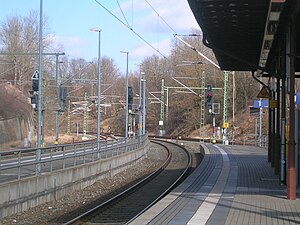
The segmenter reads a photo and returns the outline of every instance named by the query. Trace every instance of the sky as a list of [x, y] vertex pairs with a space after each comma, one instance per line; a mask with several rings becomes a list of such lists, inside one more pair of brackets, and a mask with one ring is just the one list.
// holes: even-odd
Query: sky
[[[170, 45], [174, 38], [174, 33], [185, 35], [189, 34], [193, 28], [200, 29], [189, 7], [187, 0], [43, 0], [43, 13], [47, 18], [48, 29], [54, 42], [56, 47], [67, 55], [70, 59], [75, 58], [82, 58], [89, 61], [97, 58], [99, 37], [97, 33], [89, 31], [93, 28], [101, 29], [101, 56], [106, 56], [113, 59], [122, 72], [125, 73], [126, 67], [126, 55], [119, 51], [129, 52], [129, 71], [137, 70], [138, 66], [144, 58], [158, 53], [145, 42], [147, 42], [166, 56], [169, 54]], [[40, 11], [40, 0], [2, 0], [0, 12], [0, 23], [12, 16], [28, 16], [31, 11]], [[146, 41], [141, 40], [134, 32], [135, 32]], [[111, 12], [110, 14], [103, 6]]]

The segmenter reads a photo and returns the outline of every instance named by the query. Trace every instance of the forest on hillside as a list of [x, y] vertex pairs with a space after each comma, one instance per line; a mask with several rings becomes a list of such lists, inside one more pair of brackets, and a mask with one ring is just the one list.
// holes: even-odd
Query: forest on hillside
[[[143, 59], [139, 70], [129, 72], [129, 84], [133, 91], [133, 112], [137, 113], [138, 105], [139, 86], [141, 77], [146, 80], [147, 98], [147, 130], [155, 135], [160, 128], [159, 122], [161, 118], [162, 112], [160, 100], [164, 102], [163, 116], [164, 124], [163, 129], [170, 135], [188, 135], [193, 131], [199, 129], [201, 120], [201, 100], [206, 101], [206, 90], [204, 95], [201, 91], [209, 85], [213, 87], [213, 98], [217, 108], [216, 113], [216, 126], [222, 126], [224, 105], [224, 73], [182, 42], [174, 38], [171, 50], [167, 57], [156, 55]], [[55, 112], [59, 111], [60, 133], [66, 133], [69, 127], [74, 134], [77, 130], [96, 131], [97, 109], [96, 104], [97, 88], [97, 74], [98, 66], [96, 58], [91, 63], [82, 58], [69, 58], [65, 55], [61, 55], [57, 58], [53, 56], [44, 56], [44, 78], [43, 82], [45, 119], [45, 132], [50, 135], [54, 133], [55, 125]], [[9, 83], [17, 88], [29, 99], [32, 95], [32, 82], [31, 77], [38, 66], [37, 56], [31, 55], [26, 53], [38, 52], [38, 16], [37, 12], [31, 12], [27, 17], [14, 16], [8, 17], [5, 21], [1, 21], [0, 28], [0, 46], [2, 54], [0, 56], [0, 78], [1, 82]], [[112, 58], [104, 55], [101, 59], [101, 118], [105, 128], [109, 127], [114, 133], [123, 134], [125, 122], [125, 85], [126, 79]], [[232, 121], [232, 116], [248, 112], [260, 88], [258, 83], [252, 78], [250, 72], [229, 72], [227, 105], [229, 121]], [[202, 44], [201, 30], [191, 30], [192, 36], [183, 37], [183, 40], [215, 62], [217, 62], [212, 51]], [[54, 47], [49, 29], [45, 21], [43, 44], [45, 52], [64, 52], [64, 46]], [[212, 117], [208, 111], [207, 104], [205, 104], [204, 124], [212, 124]], [[62, 99], [59, 94], [62, 89], [67, 90], [66, 98]], [[1, 116], [5, 116], [6, 111], [0, 110]], [[162, 99], [162, 82], [164, 82], [163, 91], [164, 95]], [[68, 116], [71, 124], [68, 125]], [[231, 126], [237, 125], [230, 123]]]

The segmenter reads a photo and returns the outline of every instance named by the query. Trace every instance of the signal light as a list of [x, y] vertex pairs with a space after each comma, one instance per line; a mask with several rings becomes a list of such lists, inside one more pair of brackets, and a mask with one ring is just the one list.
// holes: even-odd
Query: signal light
[[214, 104], [213, 103], [213, 96], [212, 89], [212, 85], [207, 85], [207, 101], [208, 105]]
[[132, 110], [133, 98], [133, 93], [132, 88], [130, 85], [128, 88], [128, 110]]
[[32, 79], [32, 90], [37, 92], [39, 89], [39, 80], [37, 79]]
[[212, 85], [208, 84], [207, 87], [207, 92], [212, 92]]

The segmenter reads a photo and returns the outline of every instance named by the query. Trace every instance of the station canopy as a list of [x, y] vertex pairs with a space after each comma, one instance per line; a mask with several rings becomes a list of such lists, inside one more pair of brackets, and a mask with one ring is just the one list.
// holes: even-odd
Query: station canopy
[[187, 0], [195, 17], [203, 32], [203, 41], [208, 47], [212, 48], [222, 70], [235, 71], [255, 71], [257, 66], [266, 67], [269, 54], [271, 50], [274, 39], [278, 30], [280, 18], [286, 0]]

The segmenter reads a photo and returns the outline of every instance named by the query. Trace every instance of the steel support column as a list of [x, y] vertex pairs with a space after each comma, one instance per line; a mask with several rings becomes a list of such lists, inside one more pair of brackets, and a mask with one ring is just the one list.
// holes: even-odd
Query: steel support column
[[200, 142], [204, 142], [204, 138], [205, 134], [203, 128], [204, 130], [205, 116], [205, 84], [205, 73], [204, 71], [202, 72], [201, 81], [200, 99]]
[[277, 78], [276, 81], [276, 107], [275, 111], [276, 119], [275, 139], [274, 160], [274, 164], [275, 174], [278, 175], [280, 170], [279, 166], [280, 164], [280, 125], [280, 78]]
[[223, 110], [223, 125], [226, 121], [227, 123], [228, 117], [228, 103], [227, 105], [228, 101], [228, 73], [230, 72], [225, 71], [224, 74], [224, 100], [223, 105], [224, 103]]
[[289, 132], [288, 155], [288, 160], [287, 183], [287, 198], [290, 200], [295, 200], [296, 198], [296, 181], [295, 158], [295, 104], [294, 100], [295, 90], [295, 46], [295, 21], [294, 19], [291, 23], [290, 30], [290, 37], [288, 41], [290, 42], [290, 49], [288, 57], [290, 57], [290, 65], [286, 65], [290, 67], [290, 88], [289, 99], [290, 103], [289, 118]]
[[167, 128], [165, 128], [167, 131], [169, 123], [168, 120], [169, 122], [169, 88], [167, 87], [165, 88], [166, 92], [166, 108], [165, 119], [165, 123]]
[[[269, 111], [268, 116], [268, 122], [269, 120], [268, 129], [269, 132], [268, 137], [268, 162], [270, 163], [272, 160], [272, 151], [273, 147], [272, 132], [271, 133], [272, 129], [272, 115], [271, 111], [272, 112], [270, 107], [269, 106], [268, 113]], [[270, 96], [269, 101], [271, 98]], [[270, 94], [271, 96], [271, 93]]]
[[[224, 91], [223, 108], [223, 126], [222, 126], [224, 129], [224, 134], [222, 135], [223, 143], [224, 144], [226, 145], [228, 142], [228, 128], [226, 127], [224, 127], [225, 123], [229, 122], [228, 121], [228, 78], [228, 71], [225, 71], [224, 74]], [[213, 120], [215, 119], [215, 115], [213, 115]], [[215, 129], [214, 127], [213, 129]]]
[[68, 100], [68, 104], [67, 119], [67, 134], [70, 134], [71, 132], [71, 100]]
[[280, 165], [280, 181], [282, 184], [286, 183], [286, 129], [285, 131], [286, 123], [286, 90], [285, 86], [286, 84], [286, 80], [285, 75], [282, 79], [282, 83], [281, 85], [282, 89], [281, 102], [281, 141], [280, 160], [281, 164]]
[[159, 128], [161, 131], [161, 133], [164, 129], [164, 106], [165, 108], [164, 99], [164, 79], [162, 79], [161, 82], [161, 101], [160, 116], [160, 120], [162, 124], [160, 124], [160, 128]]
[[143, 81], [143, 115], [142, 113], [143, 117], [143, 121], [142, 134], [145, 135], [146, 133], [146, 113], [147, 115], [146, 110], [146, 83], [145, 76], [144, 74]]
[[[270, 129], [272, 143], [271, 144], [271, 167], [274, 168], [275, 166], [275, 144], [276, 146], [275, 140], [276, 134], [275, 136], [276, 128], [276, 122], [275, 109], [269, 107], [271, 116], [271, 131]], [[272, 89], [272, 91], [270, 91], [270, 99], [268, 100], [274, 100], [275, 98], [275, 91], [274, 93]]]

